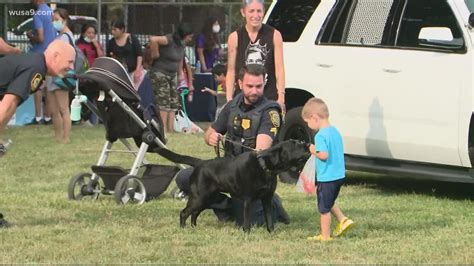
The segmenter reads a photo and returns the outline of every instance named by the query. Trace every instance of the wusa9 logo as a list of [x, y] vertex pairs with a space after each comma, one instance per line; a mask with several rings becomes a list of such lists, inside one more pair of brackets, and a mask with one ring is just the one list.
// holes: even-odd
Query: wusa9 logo
[[40, 10], [36, 11], [35, 9], [30, 9], [28, 10], [8, 10], [9, 17], [10, 16], [32, 16], [37, 15], [50, 16], [54, 15], [52, 11]]

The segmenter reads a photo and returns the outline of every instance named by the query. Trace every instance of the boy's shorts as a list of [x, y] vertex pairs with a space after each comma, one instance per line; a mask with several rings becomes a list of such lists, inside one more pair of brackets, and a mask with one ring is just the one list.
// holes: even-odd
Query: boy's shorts
[[330, 212], [335, 203], [341, 187], [344, 182], [344, 178], [338, 180], [327, 182], [317, 182], [317, 202], [319, 213], [324, 214]]

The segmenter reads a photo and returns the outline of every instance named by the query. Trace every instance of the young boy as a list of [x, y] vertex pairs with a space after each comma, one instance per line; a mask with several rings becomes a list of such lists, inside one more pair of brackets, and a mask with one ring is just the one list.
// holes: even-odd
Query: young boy
[[202, 91], [203, 92], [207, 92], [211, 94], [212, 95], [217, 97], [217, 103], [216, 118], [217, 118], [224, 105], [225, 105], [227, 101], [226, 98], [226, 78], [227, 68], [225, 65], [219, 64], [215, 66], [214, 66], [212, 70], [212, 73], [215, 80], [218, 84], [217, 90], [215, 91], [209, 88], [205, 87]]
[[309, 128], [318, 131], [314, 139], [315, 145], [311, 145], [310, 152], [316, 156], [317, 201], [318, 205], [318, 209], [321, 215], [320, 221], [321, 233], [307, 238], [309, 240], [323, 241], [332, 240], [330, 233], [331, 221], [331, 213], [336, 217], [339, 223], [333, 232], [333, 237], [339, 236], [345, 232], [352, 226], [354, 222], [346, 217], [342, 212], [335, 204], [336, 200], [345, 177], [345, 171], [344, 154], [342, 137], [338, 130], [329, 124], [329, 113], [328, 108], [324, 101], [318, 98], [310, 98], [304, 106], [302, 112], [302, 116]]

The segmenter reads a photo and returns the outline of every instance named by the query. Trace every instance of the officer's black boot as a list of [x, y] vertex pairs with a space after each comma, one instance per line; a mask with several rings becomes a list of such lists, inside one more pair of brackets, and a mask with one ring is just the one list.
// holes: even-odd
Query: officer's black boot
[[0, 228], [5, 228], [9, 226], [9, 224], [4, 218], [3, 214], [1, 212], [0, 214]]

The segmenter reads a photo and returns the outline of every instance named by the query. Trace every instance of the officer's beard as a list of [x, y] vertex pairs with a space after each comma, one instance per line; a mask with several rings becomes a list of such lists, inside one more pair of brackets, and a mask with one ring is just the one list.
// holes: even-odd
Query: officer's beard
[[254, 104], [262, 97], [257, 94], [252, 94], [254, 95], [245, 96], [244, 94], [245, 102], [249, 104]]

